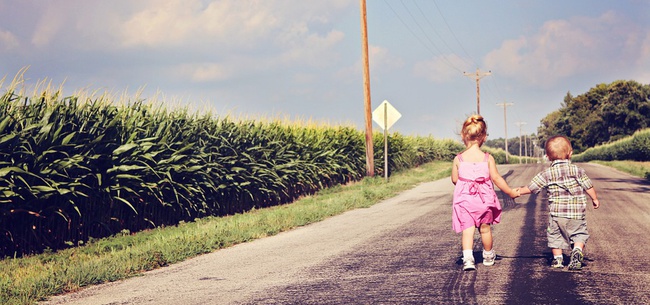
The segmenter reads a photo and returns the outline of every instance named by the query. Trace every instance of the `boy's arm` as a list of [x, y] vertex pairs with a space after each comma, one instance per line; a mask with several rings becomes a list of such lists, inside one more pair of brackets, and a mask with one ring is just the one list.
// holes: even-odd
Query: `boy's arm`
[[524, 186], [516, 189], [520, 195], [525, 195], [530, 194], [533, 192], [527, 187], [529, 186]]
[[600, 205], [600, 203], [597, 197], [597, 195], [594, 187], [590, 188], [591, 189], [586, 190], [586, 192], [590, 197], [591, 198], [593, 203], [594, 209], [598, 209]]

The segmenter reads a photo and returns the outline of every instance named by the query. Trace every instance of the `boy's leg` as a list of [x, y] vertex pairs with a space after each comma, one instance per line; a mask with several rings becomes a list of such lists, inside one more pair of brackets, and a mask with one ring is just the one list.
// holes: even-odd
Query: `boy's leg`
[[581, 270], [583, 266], [582, 263], [583, 263], [584, 255], [581, 247], [576, 247], [571, 251], [570, 262], [568, 266], [569, 270]]
[[584, 256], [583, 252], [587, 239], [588, 241], [589, 235], [587, 229], [585, 220], [572, 220], [567, 227], [570, 235], [570, 239], [574, 246], [571, 252], [571, 254], [569, 266], [569, 270], [581, 270], [583, 266], [583, 262]]
[[563, 251], [562, 249], [554, 248], [552, 250], [553, 259], [551, 263], [551, 267], [556, 268], [562, 268], [564, 267], [563, 262]]
[[569, 249], [569, 244], [567, 243], [567, 239], [563, 233], [564, 226], [567, 219], [552, 217], [554, 216], [549, 216], [549, 224], [547, 228], [548, 247], [552, 249], [553, 258], [551, 263], [551, 267], [556, 268], [563, 268], [563, 249]]

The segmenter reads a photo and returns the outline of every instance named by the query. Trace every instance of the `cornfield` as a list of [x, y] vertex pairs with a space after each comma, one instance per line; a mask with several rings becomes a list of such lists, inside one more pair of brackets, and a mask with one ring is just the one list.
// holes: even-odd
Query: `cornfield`
[[600, 160], [604, 161], [619, 160], [650, 161], [650, 129], [646, 128], [646, 129], [639, 130], [632, 135], [613, 142], [597, 146], [586, 150], [580, 154], [572, 156], [572, 160], [576, 162], [586, 162], [594, 160]]
[[[365, 156], [364, 133], [352, 127], [298, 124], [276, 121], [234, 120], [216, 117], [212, 114], [191, 113], [186, 109], [168, 109], [139, 99], [115, 101], [109, 95], [60, 97], [61, 91], [46, 90], [28, 97], [12, 83], [0, 97], [0, 250], [4, 258], [75, 246], [120, 232], [132, 232], [194, 220], [206, 216], [222, 216], [275, 205], [285, 204], [328, 187], [362, 179], [365, 174]], [[409, 137], [394, 133], [388, 137], [390, 170], [396, 171], [436, 160], [451, 160], [463, 147], [455, 141], [434, 139], [430, 137]], [[376, 174], [383, 174], [383, 136], [378, 132], [374, 137]]]

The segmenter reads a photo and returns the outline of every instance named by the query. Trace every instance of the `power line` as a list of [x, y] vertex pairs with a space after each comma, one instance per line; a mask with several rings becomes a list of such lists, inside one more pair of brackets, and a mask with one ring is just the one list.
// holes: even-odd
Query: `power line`
[[[442, 12], [435, 1], [432, 1], [434, 4], [439, 14], [443, 20], [448, 29], [454, 38], [465, 54], [468, 58], [470, 58], [478, 67], [478, 65], [469, 54], [466, 50], [449, 25], [443, 15]], [[416, 4], [417, 6], [417, 1]]]
[[[434, 48], [436, 49], [438, 53], [435, 52], [415, 33], [390, 4], [387, 0], [383, 0], [386, 4], [411, 34], [433, 55], [440, 55], [441, 57], [448, 66], [460, 72], [462, 70], [455, 66], [431, 40], [425, 33], [425, 35]], [[415, 19], [415, 17], [410, 12], [403, 2], [402, 3], [411, 17], [422, 32], [426, 32], [423, 29]]]
[[[436, 28], [430, 20], [430, 19], [424, 12], [420, 6], [419, 6], [417, 1], [416, 1], [414, 2], [413, 2], [420, 12], [422, 16], [429, 25], [433, 31], [440, 40], [447, 48], [450, 52], [450, 53], [455, 54], [453, 50], [442, 36], [436, 29]], [[459, 59], [460, 57], [463, 61], [471, 67], [472, 63], [467, 61], [465, 58], [458, 56]], [[447, 27], [450, 31], [455, 38], [455, 36], [447, 23]], [[439, 12], [443, 20], [446, 24], [446, 20], [444, 20], [444, 16]], [[462, 48], [462, 45], [458, 41], [456, 37], [456, 40]]]

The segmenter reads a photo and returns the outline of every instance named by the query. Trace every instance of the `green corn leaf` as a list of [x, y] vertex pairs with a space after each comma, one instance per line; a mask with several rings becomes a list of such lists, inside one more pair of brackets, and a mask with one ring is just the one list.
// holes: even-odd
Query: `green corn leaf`
[[5, 133], [5, 130], [9, 123], [12, 119], [12, 117], [10, 116], [6, 116], [0, 123], [0, 133]]
[[61, 144], [63, 145], [67, 145], [77, 133], [76, 131], [74, 132], [72, 132], [63, 139]]
[[49, 186], [40, 185], [36, 185], [31, 187], [32, 190], [35, 190], [39, 192], [46, 193], [56, 192], [58, 190], [54, 188]]
[[5, 177], [9, 174], [14, 173], [26, 173], [23, 169], [13, 166], [15, 167], [8, 167], [0, 168], [0, 177]]
[[118, 179], [130, 180], [143, 181], [141, 176], [134, 175], [130, 174], [119, 174], [114, 177]]
[[124, 203], [125, 204], [130, 208], [131, 208], [136, 215], [139, 214], [132, 204], [129, 201], [118, 196], [115, 196], [114, 199]]
[[137, 171], [141, 171], [147, 169], [147, 167], [138, 165], [118, 165], [120, 166], [115, 166], [111, 168], [106, 171], [108, 173], [120, 172], [121, 173]]
[[128, 144], [126, 144], [122, 145], [113, 151], [113, 156], [119, 156], [126, 153], [131, 151], [138, 147], [138, 144], [130, 143]]

